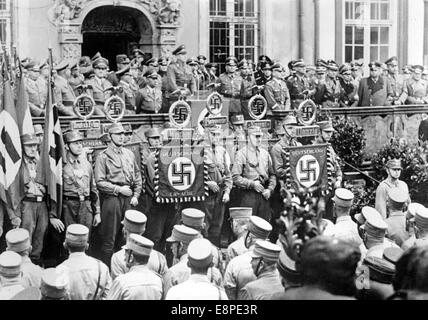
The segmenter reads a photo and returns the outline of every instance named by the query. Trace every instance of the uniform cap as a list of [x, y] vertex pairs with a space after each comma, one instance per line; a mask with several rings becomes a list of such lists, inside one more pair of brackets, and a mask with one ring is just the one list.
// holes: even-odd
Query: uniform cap
[[356, 213], [355, 218], [361, 225], [365, 223], [369, 216], [373, 216], [377, 218], [382, 218], [380, 213], [374, 208], [368, 206], [364, 206], [361, 211], [361, 214], [357, 214]]
[[389, 247], [385, 249], [383, 253], [383, 259], [395, 265], [402, 255], [404, 251], [400, 248], [394, 247]]
[[423, 210], [425, 207], [421, 204], [414, 202], [413, 202], [409, 204], [407, 210], [407, 217], [408, 219], [416, 217], [415, 216], [417, 211], [419, 210]]
[[135, 48], [136, 49], [132, 49], [134, 50], [132, 51], [135, 56], [135, 53], [140, 53], [138, 54], [144, 55], [144, 53], [141, 49]]
[[22, 260], [21, 256], [17, 253], [13, 251], [6, 251], [1, 254], [0, 255], [0, 275], [4, 277], [11, 278], [15, 277], [19, 275], [21, 271], [21, 266]]
[[236, 58], [237, 57], [231, 56], [227, 58], [225, 62], [226, 65], [235, 66], [236, 66], [238, 62]]
[[21, 228], [17, 228], [11, 230], [7, 232], [5, 237], [6, 239], [7, 245], [7, 249], [11, 251], [13, 251], [19, 253], [26, 250], [30, 248], [31, 244], [29, 232], [25, 229]]
[[120, 77], [127, 74], [130, 74], [130, 65], [127, 65], [127, 66], [123, 68], [116, 72], [115, 73], [116, 75]]
[[194, 57], [187, 59], [186, 64], [191, 65], [199, 65], [199, 63], [196, 58], [192, 58]]
[[113, 123], [109, 128], [109, 134], [116, 134], [125, 133], [125, 129], [124, 129], [122, 124], [120, 123]]
[[248, 222], [247, 229], [249, 232], [257, 238], [265, 240], [269, 235], [272, 230], [272, 227], [270, 223], [263, 219], [257, 216], [251, 216]]
[[282, 277], [295, 283], [300, 282], [299, 280], [300, 274], [297, 270], [295, 261], [290, 258], [283, 249], [282, 251], [281, 249], [277, 263], [277, 268]]
[[371, 280], [386, 284], [391, 284], [395, 273], [395, 268], [394, 264], [390, 263], [390, 262], [378, 257], [372, 256], [364, 258], [363, 263], [365, 265], [369, 268], [369, 276]]
[[154, 243], [150, 240], [140, 235], [136, 234], [130, 234], [128, 238], [126, 244], [124, 248], [132, 251], [133, 253], [134, 254], [142, 256], [150, 256]]
[[272, 262], [276, 262], [278, 259], [281, 251], [281, 247], [268, 241], [264, 240], [257, 240], [255, 244], [254, 248], [251, 254], [252, 258], [262, 258], [267, 261]]
[[284, 119], [282, 123], [284, 125], [282, 126], [294, 125], [298, 125], [298, 123], [296, 117], [291, 115], [287, 115]]
[[263, 136], [263, 133], [260, 127], [258, 126], [252, 126], [250, 127], [249, 127], [247, 131], [248, 133], [248, 135]]
[[401, 210], [407, 201], [409, 197], [409, 194], [398, 189], [399, 188], [393, 188], [395, 189], [391, 189], [388, 193], [388, 207], [392, 208], [393, 209]]
[[184, 225], [175, 225], [172, 230], [171, 236], [165, 241], [170, 242], [181, 242], [187, 244], [189, 244], [192, 240], [197, 238], [198, 236], [199, 238], [199, 232], [196, 230], [188, 227]]
[[374, 215], [368, 215], [363, 227], [367, 234], [368, 235], [372, 237], [377, 239], [381, 239], [385, 237], [386, 232], [388, 228], [388, 226], [384, 220], [380, 216]]
[[9, 299], [12, 300], [21, 300], [19, 301], [28, 300], [26, 301], [33, 300], [40, 300], [41, 298], [41, 292], [39, 288], [35, 287], [29, 287], [19, 292], [11, 298]]
[[39, 134], [43, 134], [44, 132], [42, 126], [39, 124], [35, 124], [37, 125], [33, 125], [34, 133], [34, 134], [38, 135]]
[[100, 68], [105, 67], [103, 68], [108, 68], [108, 60], [102, 57], [95, 59], [92, 64], [93, 68]]
[[426, 230], [428, 229], [428, 209], [424, 207], [417, 210], [415, 216], [415, 224], [419, 229]]
[[424, 67], [420, 65], [413, 65], [413, 72], [417, 71], [415, 70], [420, 70], [422, 72], [424, 71]]
[[29, 71], [40, 71], [40, 67], [37, 65], [35, 61], [31, 61], [26, 65], [26, 69]]
[[249, 66], [248, 61], [249, 60], [243, 59], [239, 62], [238, 67], [240, 69], [247, 68]]
[[47, 297], [53, 299], [61, 299], [66, 297], [67, 295], [69, 280], [67, 273], [59, 268], [49, 268], [44, 270], [43, 270], [41, 282], [41, 292], [42, 296]]
[[83, 136], [80, 132], [76, 130], [71, 130], [73, 131], [69, 131], [64, 134], [64, 141], [67, 143], [75, 142], [77, 141], [81, 141], [83, 140]]
[[205, 213], [200, 210], [193, 208], [185, 208], [187, 209], [183, 209], [181, 213], [182, 223], [187, 226], [192, 228], [197, 227], [202, 227], [205, 219]]
[[328, 60], [327, 63], [327, 68], [330, 70], [334, 71], [338, 71], [339, 68], [337, 63], [336, 62], [332, 60]]
[[382, 64], [378, 61], [374, 61], [370, 62], [368, 66], [369, 66], [369, 68], [377, 67], [378, 68], [382, 68]]
[[214, 68], [212, 67], [216, 68], [218, 67], [217, 63], [211, 62], [209, 63], [208, 63], [205, 65], [207, 69]]
[[229, 209], [230, 218], [233, 219], [244, 218], [248, 218], [252, 216], [252, 208], [250, 207], [233, 207]]
[[212, 247], [211, 242], [206, 239], [201, 238], [199, 239], [195, 239], [191, 241], [189, 245], [187, 250], [188, 258], [189, 263], [194, 267], [201, 268], [205, 268], [210, 266], [213, 260]]
[[159, 79], [157, 78], [159, 78], [159, 74], [154, 70], [152, 69], [150, 69], [146, 71], [143, 76], [147, 78]]
[[335, 131], [333, 132], [337, 131], [335, 130], [331, 121], [321, 121], [317, 123], [322, 131]]
[[148, 138], [161, 137], [161, 134], [159, 129], [157, 128], [151, 128], [149, 129], [144, 133], [147, 139]]
[[25, 134], [21, 136], [21, 141], [23, 145], [33, 145], [38, 144], [40, 143], [39, 139], [36, 134]]
[[131, 62], [129, 58], [128, 58], [126, 54], [119, 54], [117, 55], [116, 56], [116, 63], [119, 64], [129, 64]]
[[203, 55], [198, 55], [197, 58], [198, 60], [203, 59], [203, 60], [207, 60], [207, 58]]
[[70, 68], [70, 70], [76, 69], [78, 66], [78, 60], [73, 60], [75, 61], [71, 61], [69, 66]]
[[146, 227], [147, 218], [145, 214], [139, 211], [135, 210], [126, 210], [125, 213], [124, 218], [122, 222], [124, 228], [131, 233], [140, 234], [144, 233], [145, 225]]
[[98, 59], [102, 57], [100, 52], [97, 52], [91, 59], [92, 63], [93, 62]]
[[268, 63], [264, 63], [263, 67], [262, 65], [262, 70], [272, 70], [272, 66], [271, 64], [267, 62]]
[[89, 230], [86, 226], [79, 224], [72, 224], [67, 227], [66, 234], [65, 238], [66, 242], [75, 245], [84, 245], [88, 242]]
[[310, 71], [316, 71], [316, 67], [312, 65], [308, 65], [306, 68], [307, 72]]
[[184, 45], [181, 45], [175, 49], [172, 53], [173, 55], [186, 54], [187, 54], [187, 52]]
[[63, 60], [59, 62], [54, 68], [56, 71], [60, 71], [64, 70], [69, 66], [69, 62], [67, 60]]
[[395, 56], [394, 56], [390, 58], [385, 61], [385, 65], [386, 63], [387, 65], [391, 63], [392, 62], [398, 62], [398, 58]]
[[400, 159], [391, 159], [387, 162], [386, 166], [391, 169], [402, 169], [401, 159], [400, 161]]
[[149, 59], [144, 62], [144, 65], [149, 66], [150, 64], [154, 64], [156, 67], [158, 64], [157, 58], [153, 57]]
[[240, 124], [244, 124], [245, 123], [243, 115], [235, 115], [231, 117], [231, 120], [232, 124], [236, 125]]
[[347, 72], [351, 72], [351, 68], [352, 69], [350, 65], [347, 63], [343, 64], [342, 64], [339, 69], [339, 73], [342, 74], [346, 73]]
[[306, 65], [303, 59], [297, 59], [299, 60], [295, 60], [292, 66], [294, 68], [292, 69], [299, 67], [306, 67]]
[[267, 55], [260, 55], [258, 61], [263, 61], [261, 60], [268, 62], [272, 61], [271, 60]]
[[273, 72], [274, 71], [278, 71], [282, 72], [283, 68], [279, 63], [274, 63], [271, 68]]
[[337, 188], [335, 191], [335, 195], [333, 199], [335, 203], [336, 206], [348, 208], [352, 206], [354, 195], [350, 190], [342, 188]]

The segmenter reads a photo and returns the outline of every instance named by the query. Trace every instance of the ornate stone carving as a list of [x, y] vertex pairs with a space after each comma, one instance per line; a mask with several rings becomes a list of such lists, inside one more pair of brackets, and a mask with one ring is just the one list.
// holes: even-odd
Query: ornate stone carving
[[61, 45], [62, 51], [62, 57], [65, 59], [75, 59], [81, 56], [81, 47], [79, 43], [66, 43]]
[[160, 25], [169, 24], [178, 24], [178, 19], [180, 16], [181, 4], [181, 0], [162, 0], [162, 6], [159, 10], [158, 15], [158, 22]]
[[88, 16], [83, 23], [82, 27], [82, 31], [103, 32], [126, 33], [131, 35], [135, 37], [139, 37], [139, 28], [135, 21], [133, 17], [126, 15], [120, 15], [112, 16], [110, 19], [106, 20], [106, 17], [102, 16], [92, 15]]
[[83, 8], [88, 0], [56, 0], [55, 5], [48, 11], [48, 15], [51, 22], [57, 24], [61, 22], [73, 20], [78, 18], [81, 13]]

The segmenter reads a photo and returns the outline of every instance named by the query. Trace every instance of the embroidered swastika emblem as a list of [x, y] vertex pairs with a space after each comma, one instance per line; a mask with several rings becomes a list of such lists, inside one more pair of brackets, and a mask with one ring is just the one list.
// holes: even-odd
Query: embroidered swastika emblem
[[171, 163], [168, 168], [168, 180], [172, 187], [180, 191], [188, 190], [194, 182], [196, 173], [194, 165], [190, 159], [184, 157], [175, 158]]
[[304, 186], [308, 188], [314, 185], [317, 181], [319, 177], [320, 173], [320, 167], [318, 162], [316, 158], [311, 155], [305, 155], [300, 158], [297, 164], [296, 169], [296, 175], [299, 182]]

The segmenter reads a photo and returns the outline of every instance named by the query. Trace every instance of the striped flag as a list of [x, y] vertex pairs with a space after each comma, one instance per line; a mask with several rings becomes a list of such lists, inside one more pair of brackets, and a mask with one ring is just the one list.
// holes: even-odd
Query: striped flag
[[22, 71], [22, 67], [18, 57], [16, 60], [17, 65], [19, 65], [19, 75], [17, 75], [17, 84], [16, 91], [17, 89], [16, 111], [18, 124], [21, 135], [26, 134], [33, 134], [34, 132], [33, 124], [29, 106], [28, 105], [28, 95], [26, 89], [25, 80]]
[[51, 77], [48, 78], [48, 92], [45, 111], [46, 109], [44, 125], [44, 136], [36, 180], [38, 182], [46, 187], [46, 195], [50, 201], [48, 203], [52, 204], [52, 201], [56, 203], [56, 213], [58, 218], [61, 217], [62, 201], [62, 174], [64, 154], [65, 154], [64, 145], [58, 112], [56, 104], [53, 103], [53, 89], [51, 85]]
[[22, 149], [19, 130], [11, 85], [6, 63], [2, 63], [3, 85], [3, 93], [0, 108], [0, 199], [15, 211], [24, 196], [24, 185], [20, 171], [22, 160]]

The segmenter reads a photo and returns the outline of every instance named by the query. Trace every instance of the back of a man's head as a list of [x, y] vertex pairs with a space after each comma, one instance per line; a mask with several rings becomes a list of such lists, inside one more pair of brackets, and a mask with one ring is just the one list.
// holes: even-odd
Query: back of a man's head
[[415, 291], [423, 293], [428, 293], [428, 247], [424, 246], [422, 247], [412, 247], [405, 252], [397, 262], [395, 277], [393, 282], [394, 290], [398, 291], [399, 290]]
[[333, 294], [351, 296], [355, 295], [355, 272], [362, 253], [357, 246], [347, 241], [325, 236], [318, 236], [306, 242], [303, 247], [300, 261], [296, 269], [301, 273], [302, 279], [304, 285], [316, 285]]

